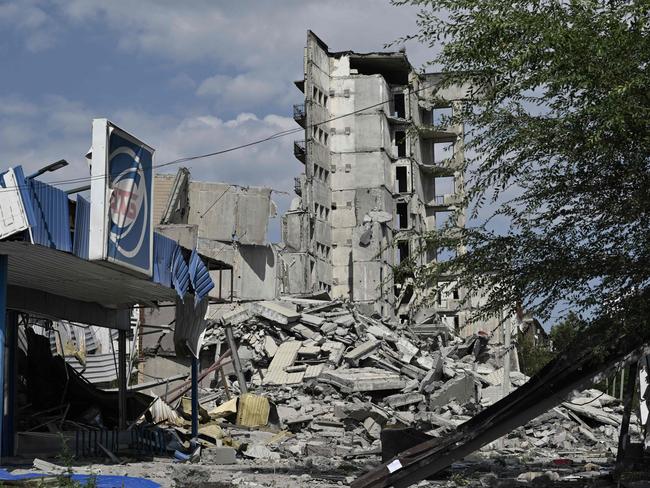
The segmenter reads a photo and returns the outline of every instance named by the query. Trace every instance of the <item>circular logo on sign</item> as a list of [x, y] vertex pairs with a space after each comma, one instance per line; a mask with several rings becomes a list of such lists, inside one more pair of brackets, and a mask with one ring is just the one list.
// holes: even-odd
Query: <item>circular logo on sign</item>
[[[109, 213], [111, 225], [110, 238], [116, 245], [117, 250], [126, 257], [133, 257], [137, 255], [141, 248], [147, 229], [147, 223], [143, 220], [148, 214], [148, 197], [144, 174], [138, 156], [132, 149], [125, 147], [120, 147], [110, 155], [110, 161], [123, 154], [134, 161], [135, 167], [126, 168], [113, 179], [109, 204]], [[123, 241], [132, 231], [140, 235], [128, 240], [135, 244], [126, 249]], [[142, 214], [144, 218], [139, 218]]]

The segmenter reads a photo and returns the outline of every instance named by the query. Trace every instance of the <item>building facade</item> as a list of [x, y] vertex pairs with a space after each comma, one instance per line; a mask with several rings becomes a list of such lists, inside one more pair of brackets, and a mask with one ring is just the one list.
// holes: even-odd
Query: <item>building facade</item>
[[[295, 83], [304, 94], [304, 104], [294, 106], [294, 118], [305, 130], [304, 140], [294, 142], [294, 154], [306, 167], [296, 182], [297, 197], [283, 218], [282, 291], [289, 294], [303, 295], [327, 292], [334, 298], [350, 299], [370, 313], [409, 317], [422, 297], [416, 293], [409, 277], [394, 273], [394, 268], [407, 258], [423, 265], [445, 258], [437, 252], [419, 253], [423, 235], [442, 226], [460, 202], [463, 189], [463, 125], [445, 126], [446, 119], [467, 96], [467, 88], [439, 89], [441, 74], [419, 74], [410, 63], [404, 51], [375, 53], [331, 52], [323, 41], [309, 30], [304, 55], [304, 79]], [[462, 328], [464, 318], [458, 306], [463, 293], [450, 279], [434, 302], [436, 311], [447, 324], [458, 330]], [[465, 216], [461, 210], [457, 225], [464, 225]]]

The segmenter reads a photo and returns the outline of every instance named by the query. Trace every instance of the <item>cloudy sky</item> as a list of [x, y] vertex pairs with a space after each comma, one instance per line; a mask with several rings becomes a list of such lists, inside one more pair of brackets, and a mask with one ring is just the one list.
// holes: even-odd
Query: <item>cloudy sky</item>
[[[28, 171], [65, 157], [72, 166], [49, 176], [54, 179], [84, 176], [89, 172], [83, 156], [90, 146], [92, 118], [105, 116], [157, 149], [156, 163], [211, 152], [297, 127], [291, 116], [293, 103], [301, 103], [302, 95], [292, 83], [302, 77], [302, 58], [307, 28], [314, 31], [334, 50], [380, 51], [385, 44], [415, 30], [415, 12], [412, 8], [391, 6], [387, 0], [256, 0], [220, 1], [114, 0], [102, 2], [88, 0], [0, 1], [0, 162], [3, 167], [21, 163]], [[292, 155], [292, 135], [232, 153], [188, 164], [194, 179], [249, 185], [264, 185], [291, 192], [293, 179], [301, 170], [301, 164]], [[417, 66], [432, 57], [427, 48], [414, 43], [406, 46], [410, 60]], [[277, 193], [274, 197], [282, 212], [288, 205], [290, 198]], [[279, 240], [278, 222], [273, 223], [270, 238]]]

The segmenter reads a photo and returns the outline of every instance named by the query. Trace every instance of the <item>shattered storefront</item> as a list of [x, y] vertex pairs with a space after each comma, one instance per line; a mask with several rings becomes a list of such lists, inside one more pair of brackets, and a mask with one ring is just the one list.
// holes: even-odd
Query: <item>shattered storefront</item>
[[[77, 455], [95, 455], [102, 451], [117, 452], [124, 449], [164, 449], [166, 441], [143, 416], [155, 398], [128, 384], [134, 365], [136, 342], [127, 350], [128, 337], [139, 326], [137, 306], [184, 300], [205, 311], [209, 290], [214, 287], [209, 270], [227, 266], [199, 255], [195, 249], [184, 249], [175, 241], [153, 232], [152, 215], [153, 167], [153, 149], [103, 118], [93, 122], [92, 168], [89, 200], [80, 195], [73, 201], [65, 191], [35, 179], [43, 172], [25, 177], [21, 167], [10, 168], [1, 174], [0, 208], [4, 217], [0, 231], [0, 294], [3, 298], [2, 328], [7, 350], [8, 367], [0, 373], [6, 392], [2, 418], [2, 456], [55, 454], [65, 446]], [[142, 444], [145, 430], [150, 437], [146, 447]]]

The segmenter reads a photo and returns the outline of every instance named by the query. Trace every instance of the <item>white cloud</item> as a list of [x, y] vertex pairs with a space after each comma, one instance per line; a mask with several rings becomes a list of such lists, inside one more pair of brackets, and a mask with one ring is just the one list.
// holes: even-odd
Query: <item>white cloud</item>
[[197, 84], [191, 76], [184, 72], [181, 72], [174, 76], [168, 83], [171, 87], [180, 89], [185, 90], [194, 90]]
[[196, 90], [197, 95], [214, 100], [217, 108], [221, 106], [234, 107], [245, 109], [256, 108], [270, 101], [275, 101], [274, 106], [287, 106], [291, 103], [290, 94], [295, 90], [280, 80], [270, 80], [261, 73], [253, 72], [234, 76], [218, 75], [205, 79]]
[[[50, 162], [63, 158], [69, 161], [70, 166], [54, 173], [43, 176], [45, 180], [59, 182], [63, 180], [83, 178], [89, 174], [84, 155], [91, 143], [91, 124], [94, 110], [80, 102], [57, 96], [43, 96], [32, 105], [15, 97], [6, 105], [14, 108], [0, 112], [0, 160], [3, 166], [22, 164], [28, 174]], [[155, 161], [158, 165], [183, 157], [213, 152], [267, 137], [271, 134], [297, 127], [292, 119], [278, 115], [271, 114], [261, 118], [251, 113], [243, 112], [230, 119], [222, 119], [216, 113], [207, 111], [201, 115], [175, 117], [167, 115], [155, 115], [141, 111], [117, 109], [106, 116], [156, 149]], [[287, 192], [291, 191], [293, 178], [302, 170], [302, 165], [292, 157], [292, 137], [288, 136], [222, 155], [185, 163], [190, 169], [194, 180], [217, 181], [254, 186], [267, 186]], [[275, 195], [282, 212], [289, 206], [289, 196]], [[160, 172], [175, 172], [180, 165], [161, 167]], [[78, 181], [69, 185], [59, 184], [65, 189], [82, 184]], [[280, 239], [277, 230], [273, 232], [274, 239]], [[15, 107], [28, 107], [21, 111]]]
[[6, 3], [0, 4], [0, 25], [7, 29], [10, 29], [23, 35], [25, 48], [29, 51], [34, 52], [42, 51], [52, 47], [55, 43], [58, 31], [56, 24], [48, 14], [42, 9], [37, 1], [32, 1], [26, 0], [22, 2]]

